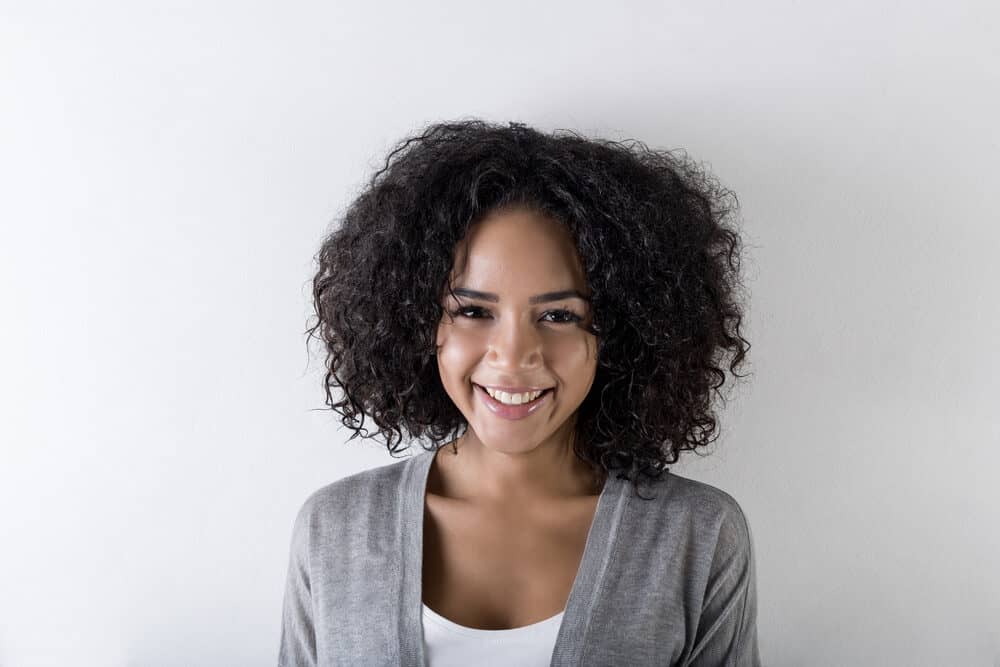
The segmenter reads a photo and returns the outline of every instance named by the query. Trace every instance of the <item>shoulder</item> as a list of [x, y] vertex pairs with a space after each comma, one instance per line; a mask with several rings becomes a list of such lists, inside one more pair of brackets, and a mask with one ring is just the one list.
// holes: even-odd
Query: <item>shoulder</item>
[[699, 545], [706, 550], [732, 552], [750, 550], [752, 541], [749, 522], [741, 504], [729, 493], [713, 485], [667, 471], [659, 480], [641, 487], [643, 497], [656, 496], [648, 502], [634, 496], [630, 502], [635, 520], [655, 529], [667, 539], [683, 539], [693, 546]]
[[734, 497], [724, 490], [708, 483], [682, 476], [671, 472], [666, 474], [659, 487], [664, 490], [670, 504], [683, 507], [689, 510], [718, 515], [729, 515], [742, 517], [744, 513], [742, 507]]
[[397, 505], [404, 486], [404, 477], [413, 459], [423, 456], [429, 456], [429, 452], [419, 452], [399, 461], [354, 473], [323, 486], [310, 493], [302, 503], [297, 514], [296, 523], [315, 526], [336, 517], [362, 516], [373, 513], [382, 513], [393, 510]]

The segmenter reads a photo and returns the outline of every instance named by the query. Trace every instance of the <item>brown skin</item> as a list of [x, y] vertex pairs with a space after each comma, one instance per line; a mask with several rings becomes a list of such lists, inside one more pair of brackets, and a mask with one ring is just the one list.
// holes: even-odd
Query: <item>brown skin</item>
[[[550, 617], [564, 609], [577, 572], [604, 479], [595, 479], [589, 466], [577, 459], [571, 448], [576, 412], [593, 384], [597, 363], [597, 339], [582, 328], [591, 316], [587, 301], [575, 297], [531, 305], [529, 296], [572, 288], [590, 294], [572, 237], [560, 223], [521, 208], [496, 212], [476, 225], [458, 246], [451, 285], [497, 294], [498, 302], [444, 295], [445, 313], [474, 306], [480, 310], [441, 319], [437, 336], [439, 370], [444, 388], [470, 425], [457, 444], [457, 455], [449, 444], [439, 450], [430, 470], [426, 494], [422, 599], [431, 609], [459, 624], [482, 629], [502, 629], [524, 626]], [[512, 421], [495, 416], [482, 402], [471, 382], [491, 385], [556, 387], [547, 404], [524, 419]], [[570, 311], [583, 319], [564, 324], [570, 318], [559, 310]]]
[[[458, 308], [478, 307], [479, 311], [442, 318], [437, 334], [437, 363], [444, 388], [470, 425], [458, 444], [460, 464], [437, 457], [437, 464], [453, 467], [452, 490], [461, 497], [507, 506], [512, 497], [523, 503], [595, 493], [595, 481], [589, 467], [571, 452], [576, 412], [592, 386], [597, 368], [597, 338], [582, 328], [592, 315], [587, 300], [572, 297], [535, 304], [529, 303], [529, 296], [572, 288], [589, 297], [589, 289], [572, 237], [562, 224], [522, 208], [495, 213], [476, 224], [456, 249], [456, 266], [451, 277], [453, 289], [461, 287], [496, 294], [499, 302], [445, 295], [442, 302], [447, 314]], [[546, 404], [526, 418], [512, 421], [497, 417], [483, 403], [472, 382], [483, 385], [555, 387]], [[550, 311], [568, 311], [582, 319], [576, 322], [564, 313]]]

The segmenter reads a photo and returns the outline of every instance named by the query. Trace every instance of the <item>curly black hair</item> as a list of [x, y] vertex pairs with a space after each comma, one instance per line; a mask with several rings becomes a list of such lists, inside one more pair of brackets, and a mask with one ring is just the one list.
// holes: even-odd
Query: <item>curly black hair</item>
[[[373, 420], [392, 457], [405, 437], [430, 439], [429, 451], [447, 443], [469, 424], [444, 390], [435, 360], [436, 331], [444, 310], [440, 299], [453, 266], [453, 249], [473, 225], [493, 211], [510, 206], [524, 207], [563, 222], [573, 235], [591, 288], [593, 316], [589, 331], [598, 337], [598, 366], [592, 388], [578, 409], [573, 451], [599, 475], [617, 472], [636, 487], [639, 476], [655, 479], [686, 450], [695, 451], [718, 438], [712, 397], [726, 381], [725, 359], [734, 377], [750, 346], [739, 330], [744, 316], [740, 270], [741, 237], [732, 223], [739, 206], [735, 195], [681, 151], [651, 150], [643, 142], [588, 138], [567, 129], [545, 134], [522, 123], [495, 124], [474, 118], [432, 124], [396, 145], [322, 243], [312, 293], [317, 322], [305, 332], [311, 337], [318, 331], [326, 351], [325, 402], [357, 436], [373, 437], [363, 426], [366, 414]], [[343, 397], [334, 402], [333, 387], [340, 387]]]

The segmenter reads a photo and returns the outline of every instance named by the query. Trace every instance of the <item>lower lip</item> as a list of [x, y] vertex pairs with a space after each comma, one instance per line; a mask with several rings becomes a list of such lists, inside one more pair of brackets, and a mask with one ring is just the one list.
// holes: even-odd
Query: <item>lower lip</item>
[[500, 402], [492, 398], [483, 388], [478, 385], [474, 385], [476, 392], [488, 409], [501, 418], [512, 420], [516, 420], [524, 418], [536, 411], [548, 402], [554, 390], [550, 389], [546, 390], [542, 395], [530, 403], [518, 405], [508, 405]]

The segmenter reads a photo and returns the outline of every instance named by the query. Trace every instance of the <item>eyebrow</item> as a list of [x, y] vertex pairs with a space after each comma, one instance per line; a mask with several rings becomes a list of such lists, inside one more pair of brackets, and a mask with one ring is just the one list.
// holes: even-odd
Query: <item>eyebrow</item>
[[[587, 302], [591, 302], [589, 298], [576, 289], [571, 289], [544, 293], [529, 298], [529, 303], [534, 304], [570, 298], [578, 298]], [[493, 302], [499, 302], [499, 296], [493, 293], [485, 292], [460, 287], [453, 290], [456, 295], [463, 296], [469, 298]]]

